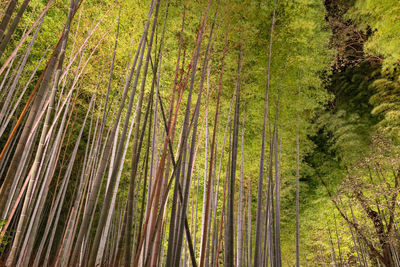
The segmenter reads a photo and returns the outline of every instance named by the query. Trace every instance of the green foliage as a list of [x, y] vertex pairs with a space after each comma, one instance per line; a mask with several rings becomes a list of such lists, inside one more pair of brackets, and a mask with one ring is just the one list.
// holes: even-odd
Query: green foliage
[[[0, 252], [3, 252], [7, 245], [8, 244], [10, 243], [12, 239], [12, 235], [14, 231], [7, 231], [4, 235], [0, 240]], [[7, 220], [0, 220], [0, 229], [2, 229], [5, 225], [7, 222]]]
[[398, 48], [400, 45], [400, 37], [399, 39], [400, 26], [398, 22], [400, 18], [400, 3], [396, 0], [357, 0], [348, 17], [354, 18], [360, 27], [368, 27], [372, 29], [373, 33], [372, 37], [367, 40], [366, 47], [367, 52], [377, 56], [383, 56], [385, 60], [385, 64], [388, 66], [399, 63], [400, 57], [400, 53]]
[[371, 86], [374, 89], [375, 93], [370, 99], [370, 103], [375, 106], [372, 111], [372, 114], [383, 117], [383, 119], [379, 122], [378, 126], [382, 128], [384, 132], [393, 137], [395, 140], [400, 141], [400, 77], [398, 72], [391, 72], [383, 71], [381, 78], [375, 80]]

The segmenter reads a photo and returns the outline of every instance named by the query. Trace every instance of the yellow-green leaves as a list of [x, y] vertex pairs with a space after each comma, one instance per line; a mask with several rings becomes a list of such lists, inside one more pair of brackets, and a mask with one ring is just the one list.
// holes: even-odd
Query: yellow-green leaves
[[372, 55], [384, 57], [386, 66], [390, 67], [400, 62], [400, 14], [400, 2], [397, 0], [358, 0], [355, 5], [350, 11], [348, 15], [367, 30], [368, 26], [373, 32], [371, 37], [366, 41], [366, 51]]

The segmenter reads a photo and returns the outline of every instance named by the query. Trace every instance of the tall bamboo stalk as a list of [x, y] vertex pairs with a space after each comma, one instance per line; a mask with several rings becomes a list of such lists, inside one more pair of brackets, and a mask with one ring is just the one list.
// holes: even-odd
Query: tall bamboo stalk
[[244, 145], [245, 115], [245, 111], [243, 111], [242, 127], [241, 154], [240, 180], [239, 193], [238, 207], [237, 240], [237, 246], [236, 265], [237, 267], [241, 267], [243, 264], [243, 231], [244, 233], [243, 224], [244, 224], [243, 219], [243, 202], [244, 170]]
[[[300, 237], [299, 232], [299, 196], [300, 192], [299, 185], [299, 138], [299, 111], [297, 111], [297, 122], [296, 143], [296, 267], [300, 267], [300, 250], [299, 241]], [[298, 91], [299, 99], [300, 101], [300, 86]]]
[[271, 69], [272, 53], [273, 37], [275, 21], [275, 9], [272, 15], [272, 19], [270, 31], [269, 47], [268, 54], [267, 72], [266, 85], [266, 89], [264, 101], [264, 116], [262, 138], [261, 145], [259, 173], [257, 193], [257, 201], [256, 224], [255, 242], [254, 259], [254, 266], [258, 266], [261, 261], [261, 248], [262, 244], [261, 239], [262, 227], [261, 223], [262, 217], [262, 199], [264, 179], [265, 142], [266, 136], [268, 115], [269, 97], [270, 77]]
[[[222, 59], [221, 71], [219, 81], [219, 85], [217, 99], [215, 116], [214, 123], [213, 134], [211, 146], [210, 165], [209, 176], [208, 174], [207, 191], [206, 202], [204, 214], [204, 218], [205, 225], [203, 230], [202, 235], [205, 240], [201, 247], [200, 260], [200, 267], [204, 267], [204, 261], [205, 243], [207, 240], [206, 228], [207, 230], [209, 221], [208, 219], [209, 213], [209, 209], [211, 194], [211, 186], [212, 182], [211, 178], [213, 169], [213, 165], [215, 146], [215, 142], [217, 133], [218, 117], [219, 113], [220, 101], [222, 86], [222, 81], [224, 70], [225, 62], [225, 58], [227, 50], [227, 33], [225, 39], [225, 44]], [[217, 12], [215, 15], [216, 16]]]
[[240, 80], [242, 68], [242, 54], [243, 49], [241, 44], [239, 54], [237, 75], [236, 86], [236, 93], [235, 110], [234, 117], [232, 143], [231, 164], [229, 181], [228, 192], [227, 225], [226, 248], [226, 266], [234, 266], [234, 258], [235, 260], [234, 251], [234, 194], [235, 190], [236, 170], [237, 155], [238, 141], [239, 121], [239, 117], [240, 95]]

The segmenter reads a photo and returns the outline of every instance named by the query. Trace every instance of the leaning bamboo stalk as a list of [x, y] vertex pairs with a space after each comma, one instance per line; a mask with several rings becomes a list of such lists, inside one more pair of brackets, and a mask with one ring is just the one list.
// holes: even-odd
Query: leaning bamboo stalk
[[46, 6], [42, 12], [28, 30], [22, 37], [21, 39], [13, 51], [10, 55], [4, 62], [1, 68], [0, 69], [0, 76], [4, 71], [4, 70], [8, 65], [10, 62], [16, 55], [19, 49], [27, 38], [31, 32], [37, 25], [39, 22], [45, 15], [49, 9], [54, 0], [49, 0], [48, 4]]
[[[53, 58], [56, 52], [59, 43], [60, 43], [61, 39], [60, 38], [59, 42], [53, 52], [53, 54], [46, 67], [39, 78], [39, 79], [28, 100], [21, 114], [13, 128], [0, 154], [0, 162], [3, 158], [3, 157], [17, 130], [19, 125], [22, 121], [26, 112], [27, 112], [29, 106], [32, 101], [34, 100], [35, 94], [39, 85], [42, 80], [47, 69], [50, 64], [49, 64]], [[7, 185], [6, 181], [5, 181], [2, 186], [1, 191], [2, 189], [1, 195], [4, 195], [3, 191], [4, 183]], [[4, 207], [2, 206], [0, 206], [0, 207]]]
[[10, 215], [2, 229], [0, 236], [1, 241], [2, 240], [6, 232], [7, 231], [13, 217], [18, 206], [19, 202], [22, 198], [25, 192], [25, 190], [28, 184], [29, 179], [26, 179], [22, 188], [17, 198], [17, 200], [10, 213]]
[[0, 37], [0, 58], [5, 50], [18, 24], [21, 19], [24, 12], [30, 1], [31, 0], [24, 0], [20, 7], [9, 28], [6, 35], [1, 39]]
[[0, 112], [0, 123], [2, 123], [6, 112], [6, 110], [10, 101], [11, 97], [13, 94], [17, 84], [21, 76], [22, 71], [25, 66], [26, 63], [29, 55], [37, 37], [39, 31], [41, 27], [43, 20], [41, 20], [38, 27], [37, 28], [27, 49], [24, 55], [21, 63], [15, 76], [15, 78], [12, 83], [9, 89], [7, 90], [9, 91], [7, 97], [3, 103], [3, 106]]
[[[6, 153], [4, 159], [4, 161], [0, 162], [0, 176], [3, 176], [6, 170], [7, 165], [6, 165], [9, 160], [10, 160], [13, 151], [16, 146], [17, 141], [15, 138], [12, 142], [12, 143], [9, 150]], [[20, 129], [17, 134], [18, 137], [22, 131], [22, 129]], [[7, 207], [8, 209], [8, 206]]]
[[[20, 67], [24, 57], [22, 54], [19, 59], [18, 57], [18, 62], [17, 60], [17, 56], [11, 65], [6, 73], [0, 86], [0, 91], [3, 91], [0, 97], [0, 99], [4, 99], [5, 93], [6, 95], [7, 91], [9, 96], [10, 92], [13, 81], [16, 77], [19, 67]], [[16, 67], [14, 69], [13, 66], [14, 61], [16, 63]], [[12, 68], [14, 70], [11, 72]], [[4, 87], [4, 91], [3, 89]]]
[[[12, 182], [9, 194], [9, 198], [5, 201], [5, 208], [2, 214], [3, 218], [7, 218], [9, 215], [10, 209], [14, 204], [16, 200], [16, 196], [20, 190], [22, 185], [24, 181], [21, 177], [25, 177], [29, 172], [29, 165], [24, 163], [28, 161], [28, 160], [32, 158], [34, 151], [30, 151], [30, 149], [26, 149], [22, 154], [20, 158], [20, 169], [18, 169], [15, 175], [15, 179]], [[37, 131], [37, 123], [35, 128], [34, 128], [27, 141], [27, 148], [31, 148], [35, 139]], [[18, 146], [18, 140], [13, 140], [14, 146], [16, 149]], [[42, 118], [45, 112], [40, 112], [38, 118]], [[23, 129], [19, 129], [19, 137], [22, 135]], [[11, 154], [11, 159], [6, 161], [12, 161], [14, 154]], [[47, 102], [45, 105], [49, 104]]]
[[[72, 217], [74, 213], [74, 210], [78, 208], [73, 205], [72, 205], [67, 221], [65, 229], [64, 234], [62, 237], [61, 243], [59, 248], [58, 249], [55, 254], [54, 266], [59, 266], [58, 263], [58, 262], [60, 258], [60, 250], [62, 247], [66, 239], [66, 235], [70, 232], [67, 230], [71, 228], [72, 221]], [[49, 262], [48, 259], [45, 258], [45, 262]], [[47, 254], [46, 255], [47, 257]]]
[[[106, 197], [108, 191], [112, 189], [112, 197], [110, 207], [110, 212], [107, 217], [106, 222], [102, 231], [101, 239], [98, 246], [99, 247], [97, 253], [95, 261], [95, 265], [101, 265], [105, 251], [105, 246], [110, 242], [107, 242], [110, 234], [110, 230], [112, 227], [112, 222], [111, 220], [114, 213], [115, 201], [116, 195], [118, 190], [118, 186], [120, 179], [120, 171], [117, 175], [115, 187], [111, 188], [109, 183], [110, 183], [112, 172], [113, 167], [113, 163], [115, 159], [115, 155], [118, 142], [117, 137], [119, 136], [115, 135], [114, 139], [113, 151], [110, 160], [110, 166], [108, 174], [108, 178], [106, 187], [105, 192], [106, 193], [104, 197]], [[126, 150], [124, 148], [124, 156]]]
[[[165, 125], [172, 125], [172, 122], [174, 115], [175, 94], [177, 93], [179, 98], [179, 87], [176, 87], [182, 83], [182, 79], [184, 72], [183, 68], [185, 64], [185, 50], [183, 51], [182, 64], [182, 70], [179, 69], [181, 61], [182, 46], [183, 40], [183, 32], [185, 24], [186, 10], [186, 0], [183, 6], [183, 11], [182, 18], [181, 27], [179, 35], [178, 47], [178, 51], [175, 70], [174, 81], [171, 93], [170, 105], [168, 123], [166, 123], [164, 116], [165, 114], [162, 112]], [[163, 198], [168, 197], [168, 181], [171, 163], [174, 159], [172, 153], [168, 153], [167, 164], [165, 168], [164, 181], [163, 188], [164, 186], [163, 194]], [[171, 145], [174, 141], [175, 126], [172, 126], [170, 138]], [[162, 102], [160, 96], [160, 103], [161, 111], [163, 111]], [[169, 135], [169, 130], [165, 132]], [[179, 100], [178, 98], [177, 107], [179, 104]], [[164, 257], [161, 255], [160, 260]], [[162, 250], [162, 254], [164, 254], [164, 250]], [[180, 82], [178, 80], [180, 75]], [[166, 218], [163, 216], [163, 220]], [[167, 129], [167, 127], [164, 128]]]
[[[159, 136], [159, 124], [158, 99], [156, 98], [153, 105], [152, 110], [154, 110], [153, 114], [152, 127], [151, 125], [152, 131], [151, 149], [150, 161], [149, 182], [147, 199], [149, 199], [151, 190], [153, 185], [152, 181], [155, 175], [152, 173], [155, 173], [157, 168], [157, 151]], [[152, 216], [154, 212], [158, 209], [159, 199], [155, 199], [153, 202], [153, 206], [146, 206], [146, 212], [150, 212], [150, 216]], [[145, 255], [147, 250], [154, 250], [150, 246], [149, 242], [147, 242], [143, 250], [143, 255]], [[147, 240], [149, 240], [149, 230], [152, 229], [152, 225], [148, 225], [147, 234]], [[156, 73], [153, 73], [153, 80], [154, 78], [153, 84], [155, 81]], [[153, 89], [150, 94], [152, 95], [154, 94]], [[148, 252], [154, 256], [154, 254], [150, 251]], [[158, 67], [161, 62], [159, 60]], [[161, 190], [160, 186], [157, 190]], [[143, 261], [143, 256], [142, 259]], [[153, 256], [152, 259], [153, 261]]]
[[[87, 35], [87, 36], [80, 46], [76, 53], [71, 58], [69, 61], [68, 65], [66, 66], [65, 70], [62, 74], [60, 78], [60, 80], [63, 80], [67, 74], [71, 66], [74, 62], [77, 56], [81, 54], [84, 50], [86, 46], [87, 43], [92, 36], [95, 31], [96, 31], [97, 27], [101, 24], [105, 17], [106, 17], [113, 6], [113, 5], [108, 8], [108, 9], [93, 27]], [[113, 56], [113, 61], [115, 58], [115, 56]], [[115, 4], [115, 2], [112, 3]]]
[[[146, 188], [148, 188], [147, 183], [148, 179], [145, 178], [148, 176], [149, 168], [150, 147], [151, 137], [151, 127], [149, 127], [148, 130], [147, 137], [147, 141], [145, 154], [144, 161], [144, 176], [139, 179], [138, 184], [138, 185], [141, 184], [141, 178], [143, 178], [142, 189], [141, 201], [141, 205], [139, 214], [139, 218], [137, 234], [136, 247], [139, 242], [138, 238], [141, 236], [143, 219], [145, 210]], [[127, 231], [125, 230], [126, 224], [126, 220], [124, 220], [123, 231]], [[152, 124], [152, 117], [150, 117], [150, 122], [148, 123]], [[122, 248], [122, 244], [120, 244], [119, 247]]]
[[[9, 76], [12, 72], [11, 71], [13, 68], [14, 63], [17, 58], [18, 57], [14, 57], [11, 61], [9, 66], [8, 67], [6, 72], [3, 77], [3, 79], [0, 85], [0, 91], [4, 91], [1, 98], [3, 98], [3, 96], [6, 92], [6, 90], [3, 90], [3, 88], [7, 81]], [[6, 86], [7, 87], [8, 83]], [[10, 79], [11, 81], [11, 78]]]
[[[39, 67], [48, 51], [49, 47], [50, 46], [48, 46], [43, 54], [39, 60], [39, 61], [32, 72], [32, 73], [25, 85], [20, 95], [17, 100], [14, 104], [14, 106], [11, 111], [8, 112], [7, 116], [8, 117], [3, 119], [2, 124], [0, 130], [0, 137], [2, 136], [12, 118], [13, 118], [14, 114], [27, 90], [37, 71], [38, 67]], [[12, 129], [16, 128], [13, 125]], [[2, 157], [0, 157], [0, 160], [2, 160]], [[4, 148], [7, 149], [7, 147]]]
[[7, 6], [0, 24], [0, 41], [2, 40], [4, 36], [4, 32], [5, 32], [11, 18], [14, 10], [18, 1], [16, 0], [10, 0]]
[[[83, 200], [85, 199], [81, 196], [86, 194], [85, 193], [88, 185], [89, 179], [84, 180], [87, 177], [85, 168], [83, 168], [81, 177], [80, 177], [77, 194], [74, 201], [73, 207], [70, 214], [66, 229], [65, 234], [60, 246], [59, 253], [57, 253], [56, 261], [54, 265], [57, 266], [65, 266], [71, 245], [72, 239], [75, 234], [77, 224], [75, 223], [77, 215], [80, 214], [81, 209], [83, 205]], [[89, 153], [88, 165], [91, 165], [90, 162], [93, 158]], [[96, 134], [95, 132], [93, 135], [93, 140], [92, 144], [96, 143], [95, 142]], [[89, 133], [90, 135], [92, 126], [90, 123]], [[86, 147], [85, 155], [88, 149], [89, 141]], [[59, 264], [60, 259], [61, 263]]]

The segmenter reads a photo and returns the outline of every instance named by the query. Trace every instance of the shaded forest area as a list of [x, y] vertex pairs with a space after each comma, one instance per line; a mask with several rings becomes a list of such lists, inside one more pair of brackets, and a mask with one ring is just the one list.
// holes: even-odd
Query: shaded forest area
[[398, 0], [130, 0], [2, 0], [0, 8], [0, 266], [9, 266], [367, 266], [400, 267], [400, 4]]

